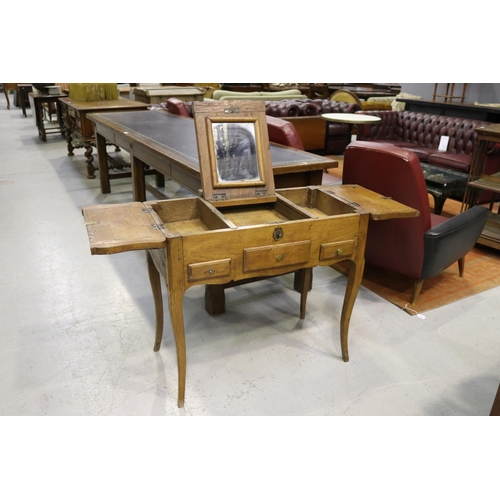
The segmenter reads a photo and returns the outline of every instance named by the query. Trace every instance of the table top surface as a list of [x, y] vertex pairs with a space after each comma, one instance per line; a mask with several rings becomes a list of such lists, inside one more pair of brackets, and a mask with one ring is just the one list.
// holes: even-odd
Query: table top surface
[[[129, 111], [109, 113], [94, 113], [87, 116], [98, 126], [110, 127], [113, 131], [124, 134], [130, 142], [137, 142], [149, 146], [160, 154], [174, 158], [199, 171], [198, 151], [194, 121], [190, 118], [171, 114], [164, 110], [148, 110], [144, 111]], [[298, 166], [303, 170], [315, 170], [319, 168], [334, 168], [338, 163], [334, 160], [292, 148], [270, 143], [270, 151], [273, 168], [282, 167], [283, 172], [288, 167], [292, 168]]]
[[136, 101], [122, 97], [118, 97], [118, 99], [97, 101], [78, 101], [70, 98], [65, 95], [61, 97], [61, 102], [78, 111], [96, 111], [107, 109], [130, 109], [134, 108], [143, 109], [147, 109], [151, 104]]
[[333, 122], [350, 123], [359, 124], [366, 123], [372, 123], [376, 122], [381, 121], [381, 118], [376, 116], [360, 114], [348, 113], [327, 113], [320, 115], [325, 119]]
[[33, 98], [39, 100], [47, 100], [45, 99], [57, 100], [61, 98], [67, 97], [66, 93], [51, 94], [45, 93], [38, 93], [30, 92], [28, 95]]
[[468, 174], [463, 172], [450, 170], [451, 169], [428, 164], [424, 162], [420, 162], [426, 183], [435, 184], [444, 187], [465, 187], [467, 184]]
[[475, 130], [479, 135], [491, 135], [497, 138], [500, 138], [500, 124], [490, 124], [486, 126], [477, 127]]

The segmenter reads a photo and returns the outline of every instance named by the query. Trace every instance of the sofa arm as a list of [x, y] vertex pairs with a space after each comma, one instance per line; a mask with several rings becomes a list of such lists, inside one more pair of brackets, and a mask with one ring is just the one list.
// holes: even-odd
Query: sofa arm
[[475, 245], [484, 228], [490, 211], [485, 207], [477, 205], [428, 230], [424, 235], [424, 260], [421, 275], [421, 279], [426, 279], [434, 276], [454, 263], [467, 254]]

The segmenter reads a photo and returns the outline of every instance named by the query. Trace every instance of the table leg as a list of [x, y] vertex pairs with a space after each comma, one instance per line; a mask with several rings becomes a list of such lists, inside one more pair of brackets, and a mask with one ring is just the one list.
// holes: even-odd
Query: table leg
[[162, 339], [164, 323], [163, 306], [161, 284], [161, 277], [150, 253], [151, 252], [147, 252], [147, 260], [149, 277], [152, 289], [154, 301], [155, 309], [156, 327], [154, 349], [155, 352], [159, 351]]
[[166, 275], [169, 311], [176, 347], [178, 370], [178, 408], [184, 407], [186, 376], [186, 347], [183, 316], [183, 310], [182, 303], [184, 291], [184, 272], [182, 262], [183, 251], [182, 238], [177, 238], [167, 242], [167, 252], [168, 258], [166, 264], [167, 268]]
[[340, 333], [342, 358], [345, 362], [349, 362], [348, 343], [348, 335], [350, 320], [353, 308], [362, 280], [365, 262], [364, 257], [358, 259], [355, 261], [349, 261], [350, 266], [347, 285], [342, 309], [340, 325]]
[[300, 289], [299, 291], [301, 295], [300, 304], [300, 319], [305, 319], [306, 306], [308, 291], [312, 283], [312, 268], [306, 268], [298, 271], [295, 276], [299, 275], [298, 281], [300, 282]]
[[93, 157], [92, 152], [93, 150], [92, 145], [89, 141], [85, 141], [84, 143], [85, 151], [84, 156], [85, 154], [87, 165], [87, 178], [90, 179], [94, 179], [95, 177], [94, 173], [97, 169], [93, 164]]
[[10, 106], [9, 93], [7, 89], [5, 84], [3, 84], [3, 88], [7, 104], [7, 109], [10, 110]]
[[441, 194], [441, 195], [430, 193], [433, 197], [434, 201], [434, 214], [441, 215], [444, 204], [447, 198], [448, 197]]
[[61, 135], [64, 139], [65, 137], [65, 130], [62, 107], [59, 101], [57, 101], [56, 105], [57, 119], [60, 130]]
[[75, 149], [72, 143], [72, 138], [71, 131], [69, 127], [65, 127], [65, 135], [67, 144], [68, 156], [74, 156], [73, 150]]
[[24, 117], [27, 117], [26, 108], [26, 93], [24, 89], [23, 88], [19, 88], [18, 91], [18, 95], [20, 100], [20, 104], [22, 111]]
[[44, 120], [43, 103], [36, 101], [35, 109], [36, 115], [36, 119], [39, 136], [42, 141], [45, 142], [47, 141], [45, 129], [44, 124]]
[[110, 185], [108, 165], [107, 158], [106, 143], [106, 139], [100, 134], [96, 134], [96, 146], [98, 158], [100, 181], [101, 193], [105, 194], [111, 192]]
[[132, 174], [133, 192], [133, 197], [134, 201], [138, 201], [142, 202], [146, 201], [145, 169], [146, 165], [143, 161], [133, 156], [131, 152], [130, 157]]

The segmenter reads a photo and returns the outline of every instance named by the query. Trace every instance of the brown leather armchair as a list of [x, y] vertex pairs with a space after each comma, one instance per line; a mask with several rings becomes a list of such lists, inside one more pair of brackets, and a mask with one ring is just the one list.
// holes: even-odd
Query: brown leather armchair
[[385, 221], [373, 221], [369, 224], [365, 254], [366, 262], [391, 271], [397, 272], [414, 280], [411, 303], [415, 304], [424, 280], [433, 277], [454, 263], [458, 261], [460, 275], [463, 276], [465, 256], [475, 245], [485, 225], [489, 210], [480, 205], [450, 218], [430, 213], [428, 195], [419, 159], [415, 153], [392, 145], [361, 141], [357, 141], [350, 144], [345, 151], [342, 184], [357, 184], [418, 210], [420, 216], [410, 219], [393, 219]]

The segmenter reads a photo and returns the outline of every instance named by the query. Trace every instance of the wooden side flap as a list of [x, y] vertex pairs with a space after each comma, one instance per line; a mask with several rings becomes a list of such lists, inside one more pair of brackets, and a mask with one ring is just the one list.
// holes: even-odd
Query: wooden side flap
[[111, 254], [134, 250], [161, 248], [165, 247], [165, 237], [146, 207], [140, 201], [113, 205], [95, 205], [81, 207], [87, 229], [92, 254]]
[[396, 218], [411, 218], [419, 216], [419, 211], [398, 202], [392, 199], [358, 185], [333, 185], [329, 186], [320, 186], [322, 190], [328, 191], [333, 193], [339, 198], [354, 207], [358, 207], [363, 209], [370, 213], [370, 219], [375, 220], [384, 220]]

